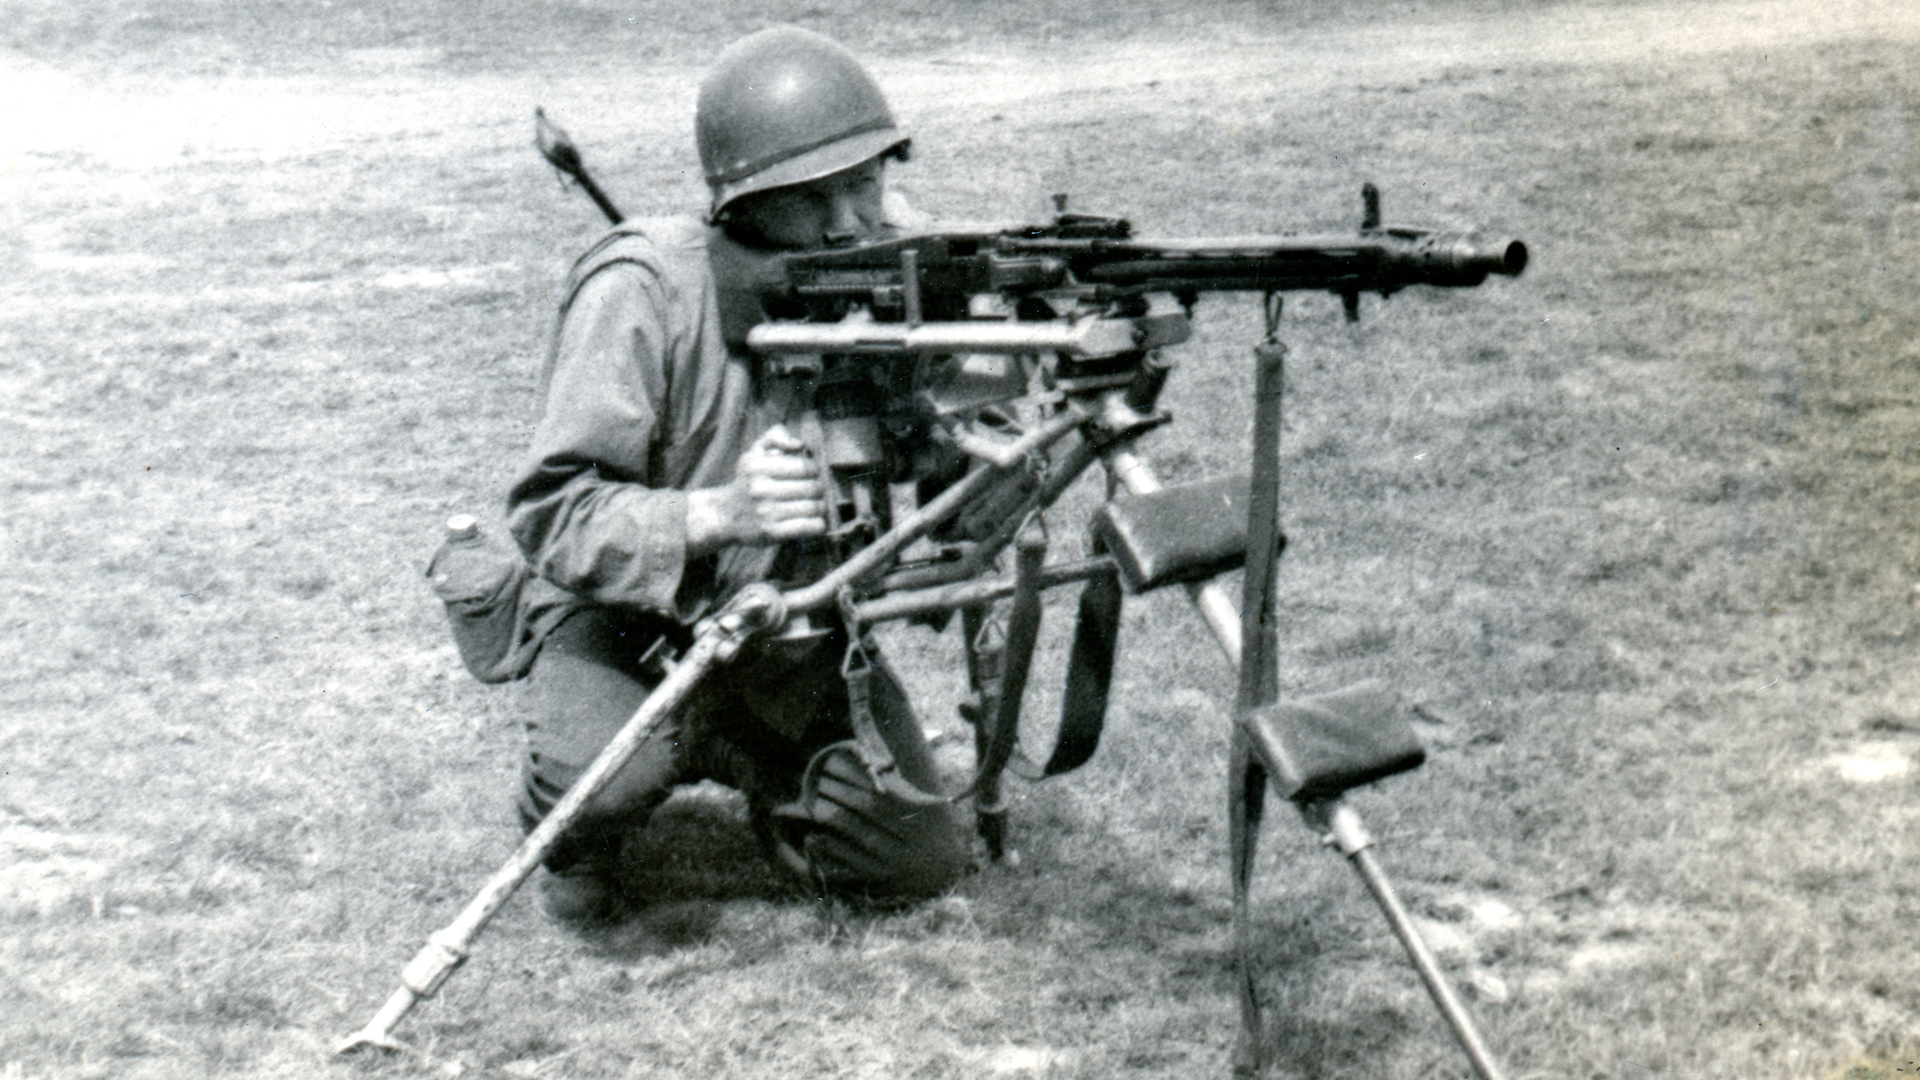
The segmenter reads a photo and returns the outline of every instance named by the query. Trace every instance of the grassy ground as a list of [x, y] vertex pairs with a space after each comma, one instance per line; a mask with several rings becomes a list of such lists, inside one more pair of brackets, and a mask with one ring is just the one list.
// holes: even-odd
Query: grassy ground
[[[1230, 1038], [1222, 781], [1228, 673], [1177, 596], [1151, 597], [1130, 610], [1110, 740], [1086, 771], [1014, 794], [1021, 867], [974, 876], [944, 899], [897, 913], [860, 912], [786, 895], [758, 862], [735, 801], [714, 789], [677, 799], [652, 835], [646, 913], [590, 940], [557, 935], [516, 899], [463, 971], [403, 1028], [428, 1056], [329, 1061], [326, 1046], [371, 1014], [406, 958], [511, 850], [512, 694], [466, 681], [418, 572], [448, 512], [492, 506], [527, 439], [532, 385], [560, 270], [594, 232], [590, 207], [556, 188], [528, 146], [533, 103], [554, 109], [634, 213], [697, 206], [688, 116], [700, 62], [776, 6], [125, 3], [7, 3], [0, 76], [23, 107], [0, 120], [0, 491], [0, 1076], [1183, 1076], [1223, 1073]], [[959, 219], [1035, 214], [1053, 190], [1171, 235], [1354, 223], [1361, 180], [1385, 189], [1388, 218], [1512, 231], [1537, 253], [1527, 277], [1458, 295], [1402, 294], [1348, 328], [1329, 297], [1290, 307], [1286, 681], [1304, 691], [1382, 675], [1423, 705], [1431, 764], [1356, 798], [1403, 889], [1515, 1076], [1891, 1078], [1916, 1056], [1916, 630], [1920, 224], [1920, 24], [1897, 5], [1433, 3], [1390, 6], [981, 4], [963, 22], [930, 5], [820, 4], [797, 15], [872, 55], [921, 151], [900, 179], [922, 206]], [[1407, 1079], [1463, 1075], [1463, 1065], [1356, 882], [1276, 808], [1258, 883], [1274, 1077]], [[1243, 465], [1252, 305], [1209, 301], [1169, 394], [1178, 422], [1153, 447], [1165, 473], [1198, 476]], [[894, 644], [936, 722], [950, 727], [955, 641], [903, 634]], [[1059, 672], [1063, 643], [1049, 637], [1035, 671]]]

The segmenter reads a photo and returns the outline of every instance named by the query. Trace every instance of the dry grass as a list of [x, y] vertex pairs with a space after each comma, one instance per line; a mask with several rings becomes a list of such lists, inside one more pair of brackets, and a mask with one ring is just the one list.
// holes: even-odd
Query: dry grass
[[[1083, 773], [1015, 794], [1021, 866], [972, 877], [946, 899], [900, 912], [855, 911], [786, 895], [768, 876], [724, 794], [694, 791], [655, 830], [647, 879], [661, 900], [632, 924], [589, 940], [558, 936], [516, 900], [466, 968], [405, 1027], [429, 1057], [328, 1062], [324, 1049], [376, 1007], [402, 962], [509, 850], [510, 695], [465, 682], [418, 571], [447, 512], [492, 505], [524, 442], [552, 282], [593, 226], [526, 148], [531, 104], [557, 107], [630, 210], [656, 212], [697, 201], [686, 132], [695, 65], [761, 9], [475, 5], [115, 5], [8, 4], [9, 82], [47, 109], [14, 117], [0, 181], [0, 386], [5, 393], [0, 653], [0, 1076], [286, 1075], [1169, 1076], [1223, 1074], [1230, 1039], [1221, 782], [1229, 676], [1176, 596], [1133, 607], [1108, 745]], [[1353, 223], [1361, 179], [1383, 185], [1390, 219], [1497, 225], [1534, 246], [1529, 276], [1462, 295], [1400, 295], [1347, 328], [1329, 297], [1295, 301], [1290, 318], [1286, 679], [1306, 691], [1379, 674], [1427, 707], [1430, 766], [1356, 798], [1404, 890], [1516, 1076], [1868, 1078], [1912, 1068], [1916, 690], [1917, 311], [1916, 26], [1899, 9], [1856, 3], [1812, 19], [1784, 5], [1405, 4], [1380, 24], [1314, 7], [987, 6], [965, 25], [918, 6], [823, 5], [803, 17], [870, 50], [921, 138], [905, 182], [921, 204], [962, 219], [1032, 213], [1054, 189], [1168, 235]], [[1413, 1080], [1464, 1070], [1357, 883], [1275, 807], [1261, 872], [1259, 917], [1275, 1077]], [[1210, 301], [1182, 361], [1157, 459], [1179, 477], [1239, 467], [1246, 436], [1250, 304]], [[954, 642], [904, 634], [895, 649], [947, 724]], [[1063, 643], [1050, 637], [1036, 672], [1061, 670]]]

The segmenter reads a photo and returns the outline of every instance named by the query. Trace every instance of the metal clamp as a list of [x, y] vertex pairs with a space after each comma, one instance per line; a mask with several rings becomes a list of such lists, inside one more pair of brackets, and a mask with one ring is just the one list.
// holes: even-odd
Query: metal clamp
[[722, 636], [715, 649], [715, 658], [722, 663], [731, 662], [751, 637], [763, 631], [782, 625], [787, 620], [787, 610], [783, 594], [770, 583], [756, 582], [741, 589], [721, 612], [714, 617], [713, 624]]

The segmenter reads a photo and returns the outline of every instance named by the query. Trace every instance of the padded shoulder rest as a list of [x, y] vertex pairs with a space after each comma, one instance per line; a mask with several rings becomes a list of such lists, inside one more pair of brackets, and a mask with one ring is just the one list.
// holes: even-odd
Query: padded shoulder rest
[[1367, 680], [1338, 691], [1280, 703], [1256, 713], [1247, 719], [1258, 752], [1281, 796], [1301, 803], [1329, 798], [1355, 787], [1421, 766], [1425, 759], [1425, 750], [1404, 715], [1398, 694], [1379, 680]]
[[1128, 592], [1137, 593], [1176, 583], [1204, 580], [1241, 566], [1245, 558], [1249, 476], [1242, 474], [1176, 485], [1146, 495], [1118, 495], [1096, 512], [1092, 528], [1095, 537], [1116, 562]]

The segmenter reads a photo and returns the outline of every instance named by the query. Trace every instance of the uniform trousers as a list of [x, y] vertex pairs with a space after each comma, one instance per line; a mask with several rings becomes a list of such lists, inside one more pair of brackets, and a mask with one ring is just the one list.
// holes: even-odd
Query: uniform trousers
[[[838, 631], [796, 650], [781, 642], [752, 643], [734, 663], [715, 670], [676, 713], [660, 723], [548, 855], [546, 866], [557, 873], [586, 860], [617, 860], [622, 845], [680, 785], [708, 779], [745, 793], [755, 830], [777, 864], [831, 890], [889, 898], [923, 897], [941, 892], [971, 865], [969, 850], [950, 806], [907, 801], [877, 788], [845, 743], [853, 736], [841, 663], [846, 637]], [[658, 680], [640, 659], [661, 636], [685, 644], [685, 630], [657, 617], [605, 608], [582, 608], [552, 631], [530, 671], [521, 709], [527, 740], [518, 809], [529, 831], [545, 815], [629, 719]], [[883, 663], [877, 663], [871, 681], [872, 714], [903, 776], [925, 790], [939, 790], [937, 768], [903, 689]]]

